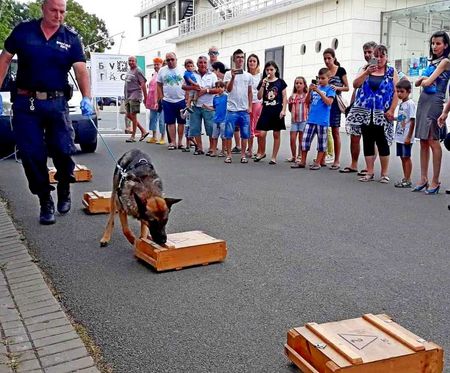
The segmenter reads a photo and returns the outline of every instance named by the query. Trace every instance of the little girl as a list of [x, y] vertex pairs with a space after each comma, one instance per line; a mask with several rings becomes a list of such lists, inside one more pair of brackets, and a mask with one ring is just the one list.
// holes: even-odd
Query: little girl
[[[292, 156], [286, 160], [289, 162], [299, 162], [301, 155], [301, 145], [303, 136], [303, 132], [305, 127], [308, 114], [308, 109], [305, 102], [308, 90], [306, 81], [304, 77], [296, 77], [294, 83], [293, 94], [289, 97], [288, 104], [289, 111], [291, 112], [290, 146]], [[297, 137], [299, 142], [298, 153], [296, 145]], [[297, 167], [297, 163], [291, 167], [296, 168]]]

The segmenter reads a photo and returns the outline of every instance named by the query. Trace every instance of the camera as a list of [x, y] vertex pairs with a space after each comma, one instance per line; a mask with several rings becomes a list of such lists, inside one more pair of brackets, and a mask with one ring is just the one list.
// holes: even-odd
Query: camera
[[311, 84], [316, 85], [317, 85], [317, 79], [312, 79]]
[[372, 57], [369, 61], [368, 60], [369, 65], [377, 65], [378, 63], [378, 62], [377, 58]]

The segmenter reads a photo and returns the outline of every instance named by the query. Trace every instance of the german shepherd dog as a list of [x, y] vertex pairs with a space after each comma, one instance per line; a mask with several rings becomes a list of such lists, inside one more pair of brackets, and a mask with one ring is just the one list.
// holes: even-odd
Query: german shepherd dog
[[108, 222], [102, 238], [101, 237], [100, 246], [107, 246], [110, 240], [114, 225], [115, 212], [118, 211], [123, 233], [130, 243], [134, 245], [135, 237], [128, 225], [128, 215], [132, 216], [141, 222], [140, 233], [140, 238], [146, 238], [149, 230], [154, 242], [161, 245], [165, 244], [167, 240], [165, 229], [167, 223], [170, 210], [172, 205], [181, 201], [181, 199], [165, 198], [163, 195], [163, 189], [161, 180], [157, 174], [149, 156], [145, 153], [137, 149], [132, 149], [124, 154], [119, 160], [113, 176], [113, 182], [111, 198], [111, 210]]

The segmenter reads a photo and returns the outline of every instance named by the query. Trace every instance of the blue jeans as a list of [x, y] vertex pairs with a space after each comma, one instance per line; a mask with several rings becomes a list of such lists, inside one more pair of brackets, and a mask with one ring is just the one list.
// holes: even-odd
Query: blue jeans
[[73, 173], [75, 164], [70, 156], [76, 152], [74, 141], [75, 134], [69, 116], [69, 109], [66, 99], [62, 97], [46, 100], [34, 100], [34, 110], [30, 110], [30, 98], [18, 94], [13, 104], [13, 130], [31, 192], [38, 195], [47, 193], [54, 189], [49, 182], [47, 163], [47, 155], [51, 156], [56, 169], [55, 179], [63, 183], [75, 182]]
[[159, 132], [163, 137], [165, 133], [164, 111], [159, 112], [156, 110], [150, 110], [149, 129], [149, 130], [154, 132], [153, 135], [154, 136], [156, 135], [157, 125], [159, 125]]
[[213, 131], [214, 120], [213, 122], [215, 112], [204, 108], [198, 107], [193, 107], [193, 113], [190, 114], [190, 128], [189, 133], [192, 137], [201, 135], [201, 128], [202, 118], [204, 125], [207, 136], [211, 136]]

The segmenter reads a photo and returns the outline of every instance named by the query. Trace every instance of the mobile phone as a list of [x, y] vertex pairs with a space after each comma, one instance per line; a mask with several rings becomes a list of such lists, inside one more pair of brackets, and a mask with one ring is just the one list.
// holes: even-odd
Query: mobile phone
[[236, 69], [235, 72], [235, 74], [243, 74], [243, 69]]
[[311, 83], [314, 85], [317, 85], [317, 79], [312, 79]]
[[378, 63], [377, 58], [373, 58], [375, 57], [372, 58], [368, 61], [369, 65], [377, 65]]

